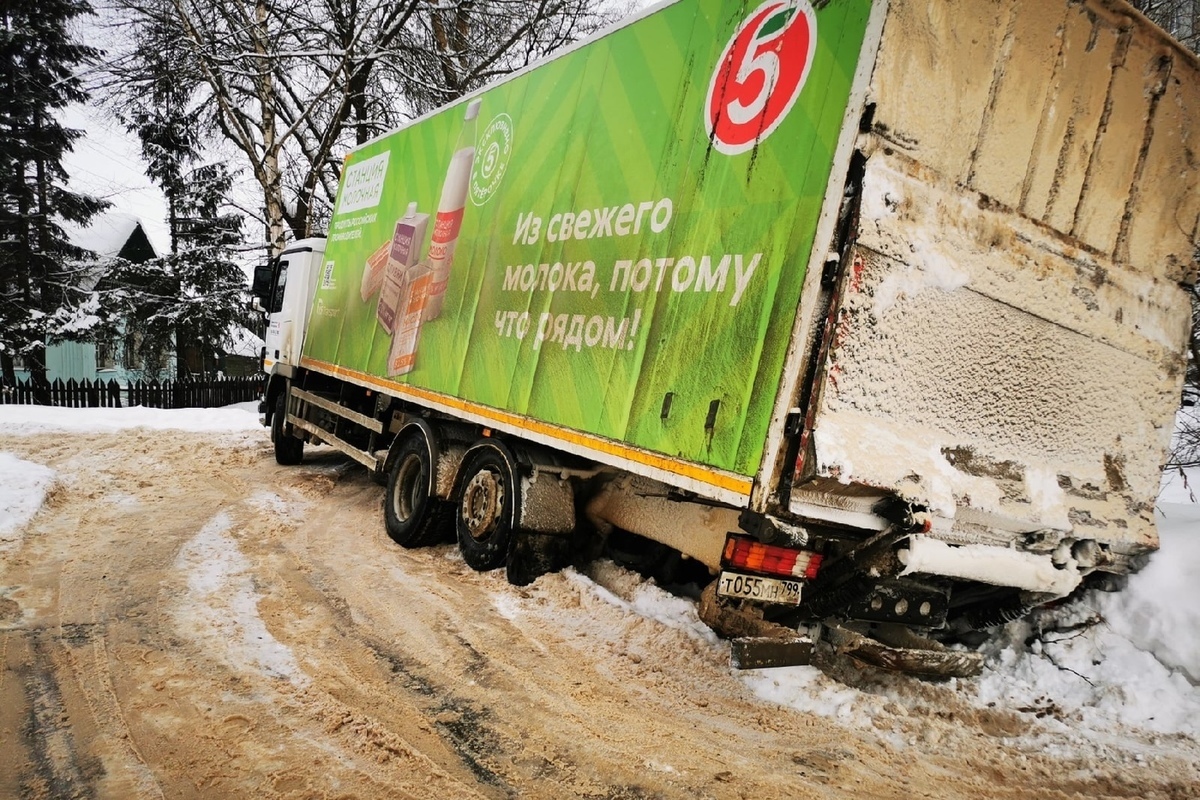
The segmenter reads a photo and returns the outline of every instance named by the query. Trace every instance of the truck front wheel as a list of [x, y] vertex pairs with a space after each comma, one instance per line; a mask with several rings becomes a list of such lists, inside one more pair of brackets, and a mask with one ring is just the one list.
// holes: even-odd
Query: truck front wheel
[[458, 544], [465, 562], [478, 572], [495, 569], [505, 564], [515, 511], [516, 498], [511, 460], [502, 445], [488, 442], [477, 446], [468, 452], [461, 471], [461, 493], [456, 528]]
[[423, 431], [414, 428], [406, 437], [395, 456], [388, 474], [384, 506], [386, 528], [390, 538], [402, 547], [413, 548], [435, 543], [448, 537], [453, 521], [454, 505], [437, 498], [433, 493], [432, 477], [434, 468], [430, 446]]
[[302, 462], [304, 441], [292, 435], [286, 424], [288, 389], [285, 389], [276, 396], [271, 429], [275, 458], [278, 464], [288, 466], [297, 465]]

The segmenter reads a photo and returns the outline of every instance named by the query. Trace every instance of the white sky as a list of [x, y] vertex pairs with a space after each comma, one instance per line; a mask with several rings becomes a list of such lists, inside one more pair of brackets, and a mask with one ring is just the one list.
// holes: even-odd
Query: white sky
[[86, 135], [75, 143], [74, 151], [64, 158], [63, 164], [69, 176], [69, 189], [109, 201], [113, 210], [133, 214], [139, 218], [151, 242], [160, 254], [169, 250], [169, 234], [165, 216], [165, 197], [145, 174], [136, 137], [126, 132], [107, 110], [93, 106], [73, 105], [67, 109], [62, 118], [66, 127], [87, 131]]

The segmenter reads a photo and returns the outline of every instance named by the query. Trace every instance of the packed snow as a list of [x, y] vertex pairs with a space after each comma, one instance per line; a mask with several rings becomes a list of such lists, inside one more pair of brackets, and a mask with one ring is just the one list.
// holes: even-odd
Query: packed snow
[[240, 669], [257, 668], [274, 677], [286, 678], [298, 685], [305, 685], [308, 680], [297, 664], [291, 650], [271, 635], [258, 611], [259, 595], [255, 589], [249, 562], [240, 549], [234, 534], [234, 522], [227, 512], [219, 512], [180, 550], [175, 566], [186, 578], [187, 594], [176, 610], [180, 630], [187, 631], [202, 643], [206, 652], [221, 657]]
[[[1193, 578], [1200, 570], [1200, 468], [1164, 474], [1157, 514], [1162, 550], [1144, 570], [1130, 577], [1126, 590], [1115, 594], [1090, 593], [1077, 601], [1010, 624], [984, 646], [986, 666], [980, 679], [951, 684], [979, 708], [1004, 708], [1038, 714], [1045, 725], [1101, 740], [1118, 725], [1161, 734], [1200, 735], [1200, 584]], [[180, 554], [178, 563], [196, 607], [187, 613], [198, 632], [213, 641], [232, 638], [256, 646], [239, 651], [268, 673], [294, 680], [300, 674], [289, 651], [268, 636], [256, 611], [258, 596], [251, 584], [230, 517], [221, 513], [205, 523]], [[137, 428], [235, 432], [259, 428], [252, 403], [212, 410], [88, 409], [0, 406], [0, 426], [8, 435], [28, 435], [54, 430], [113, 432]], [[882, 701], [878, 696], [834, 682], [812, 666], [732, 673], [761, 700], [845, 721], [867, 718]], [[695, 603], [672, 595], [647, 582], [625, 600], [584, 574], [568, 571], [568, 582], [628, 616], [645, 618], [681, 631], [704, 648], [724, 647], [698, 619]], [[43, 502], [55, 476], [51, 470], [0, 451], [0, 551], [20, 536]], [[523, 611], [521, 600], [507, 595], [496, 599], [497, 612], [518, 623]], [[903, 690], [892, 684], [892, 701], [904, 703]], [[267, 494], [248, 499], [253, 505], [273, 502]]]
[[44, 502], [48, 488], [52, 485], [55, 475], [50, 468], [23, 460], [10, 453], [0, 452], [0, 553], [13, 548], [18, 541], [22, 530]]

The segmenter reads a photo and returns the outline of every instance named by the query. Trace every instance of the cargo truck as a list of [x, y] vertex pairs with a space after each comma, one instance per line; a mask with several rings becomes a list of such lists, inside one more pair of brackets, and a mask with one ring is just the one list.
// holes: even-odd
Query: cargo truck
[[384, 525], [403, 547], [456, 540], [466, 563], [521, 583], [607, 547], [652, 570], [699, 577], [701, 618], [732, 640], [739, 666], [797, 663], [818, 647], [878, 666], [932, 676], [973, 675], [981, 660], [969, 647], [946, 646], [1087, 587], [1114, 588], [1158, 546], [1152, 510], [1184, 372], [1200, 220], [1200, 75], [1196, 59], [1122, 0], [848, 0], [680, 1], [663, 3], [591, 39], [353, 150], [346, 158], [327, 238], [298, 241], [255, 275], [256, 302], [269, 314], [262, 412], [280, 464], [300, 463], [306, 441], [338, 448], [385, 483]]

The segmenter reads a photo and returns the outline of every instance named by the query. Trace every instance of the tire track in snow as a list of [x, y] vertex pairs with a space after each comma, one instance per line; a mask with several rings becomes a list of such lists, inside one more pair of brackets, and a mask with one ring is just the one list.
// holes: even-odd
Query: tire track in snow
[[174, 611], [178, 628], [204, 644], [208, 650], [239, 672], [264, 672], [271, 677], [284, 679], [301, 688], [308, 685], [309, 679], [299, 666], [290, 648], [278, 641], [268, 630], [258, 611], [258, 602], [262, 597], [255, 588], [251, 561], [243, 554], [233, 534], [234, 520], [228, 511], [220, 511], [205, 524], [196, 535], [182, 547], [175, 561], [176, 568], [186, 577], [187, 591], [184, 601]]

